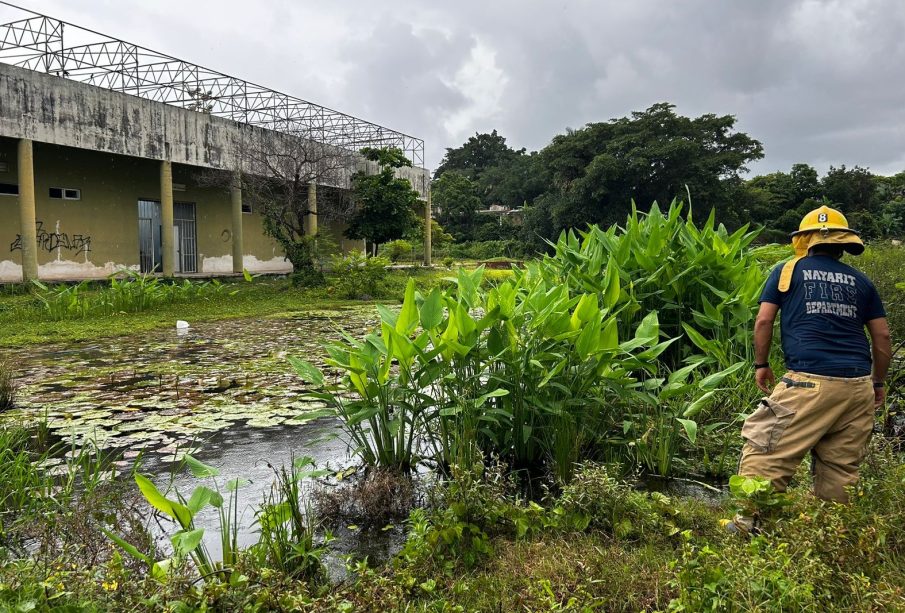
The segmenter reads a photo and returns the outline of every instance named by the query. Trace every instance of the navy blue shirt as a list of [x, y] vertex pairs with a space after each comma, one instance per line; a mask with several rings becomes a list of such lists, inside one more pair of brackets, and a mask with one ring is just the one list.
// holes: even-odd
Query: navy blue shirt
[[782, 294], [777, 288], [783, 263], [772, 270], [759, 301], [778, 305], [781, 310], [781, 338], [786, 367], [791, 370], [826, 376], [855, 377], [871, 374], [871, 352], [864, 328], [865, 322], [886, 316], [879, 294], [870, 280], [861, 272], [829, 256], [815, 255], [803, 258], [796, 265], [789, 290]]

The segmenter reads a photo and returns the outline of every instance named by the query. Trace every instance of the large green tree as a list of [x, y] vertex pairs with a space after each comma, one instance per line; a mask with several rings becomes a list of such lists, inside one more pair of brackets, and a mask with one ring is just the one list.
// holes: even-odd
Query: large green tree
[[433, 177], [438, 178], [447, 171], [458, 171], [473, 180], [477, 179], [486, 169], [498, 166], [507, 161], [524, 153], [524, 149], [517, 151], [508, 146], [505, 138], [494, 130], [490, 133], [477, 133], [466, 141], [462, 146], [455, 148], [447, 148], [444, 156]]
[[416, 212], [418, 205], [418, 193], [413, 190], [409, 180], [395, 177], [395, 169], [411, 166], [411, 162], [406, 158], [401, 150], [394, 148], [365, 148], [360, 151], [366, 159], [377, 162], [379, 170], [376, 174], [356, 173], [352, 181], [352, 198], [355, 209], [344, 235], [352, 239], [364, 239], [370, 242], [375, 253], [378, 246], [383, 243], [403, 238], [419, 221]]
[[550, 173], [547, 196], [536, 200], [535, 205], [546, 209], [532, 213], [531, 220], [551, 220], [542, 227], [532, 227], [526, 218], [526, 233], [558, 232], [568, 227], [582, 227], [590, 222], [607, 225], [623, 221], [633, 200], [646, 206], [652, 201], [667, 202], [676, 197], [683, 198], [688, 189], [698, 207], [722, 209], [729, 206], [732, 186], [748, 163], [764, 156], [761, 144], [744, 133], [735, 131], [735, 116], [707, 114], [694, 118], [677, 115], [672, 104], [660, 103], [628, 117], [597, 123], [555, 137], [550, 145], [540, 152], [541, 165]]
[[482, 206], [481, 200], [476, 194], [476, 186], [470, 179], [459, 171], [450, 170], [445, 172], [432, 183], [432, 203], [439, 212], [438, 219], [440, 223], [456, 240], [461, 241], [473, 240], [474, 231], [479, 222], [477, 212]]

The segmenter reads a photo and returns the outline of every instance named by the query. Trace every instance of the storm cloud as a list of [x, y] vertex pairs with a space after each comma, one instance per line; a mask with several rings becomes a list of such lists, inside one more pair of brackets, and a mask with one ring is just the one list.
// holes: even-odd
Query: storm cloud
[[626, 115], [660, 101], [673, 102], [681, 114], [734, 114], [739, 129], [764, 142], [766, 157], [751, 169], [757, 173], [789, 168], [795, 162], [809, 162], [822, 171], [832, 164], [860, 164], [882, 174], [905, 171], [905, 36], [905, 4], [898, 0], [761, 0], [754, 2], [635, 0], [630, 2], [493, 0], [446, 2], [412, 2], [259, 0], [253, 3], [230, 0], [155, 0], [44, 0], [30, 8], [355, 115], [425, 139], [428, 166], [435, 168], [447, 147], [459, 146], [471, 134], [498, 129], [513, 146], [538, 149], [563, 130]]

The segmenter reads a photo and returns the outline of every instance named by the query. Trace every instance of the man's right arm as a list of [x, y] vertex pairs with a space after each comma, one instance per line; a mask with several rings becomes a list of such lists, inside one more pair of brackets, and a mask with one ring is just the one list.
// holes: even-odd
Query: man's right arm
[[[770, 302], [762, 301], [754, 325], [754, 340], [755, 364], [769, 364], [769, 356], [773, 333], [774, 322], [780, 305]], [[765, 393], [769, 394], [775, 381], [775, 377], [771, 368], [768, 366], [764, 368], [760, 368], [755, 371], [755, 380], [758, 388]]]
[[872, 379], [875, 385], [875, 406], [880, 407], [885, 400], [885, 389], [883, 385], [887, 375], [892, 353], [891, 337], [886, 316], [869, 320], [866, 324], [871, 340], [871, 348], [873, 365], [872, 370]]

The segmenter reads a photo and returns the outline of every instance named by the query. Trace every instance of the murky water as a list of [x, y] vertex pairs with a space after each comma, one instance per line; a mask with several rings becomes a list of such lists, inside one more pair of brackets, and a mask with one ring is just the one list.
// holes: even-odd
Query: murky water
[[[123, 454], [115, 466], [124, 473], [141, 457], [141, 472], [151, 475], [161, 489], [171, 483], [186, 499], [197, 484], [224, 488], [226, 481], [239, 477], [248, 482], [239, 489], [239, 544], [246, 547], [257, 541], [254, 513], [274, 483], [274, 467], [289, 466], [294, 457], [311, 456], [319, 468], [341, 469], [350, 463], [347, 447], [330, 420], [308, 422], [304, 419], [317, 405], [299, 398], [305, 387], [285, 359], [291, 354], [321, 365], [326, 355], [322, 343], [341, 339], [341, 330], [358, 337], [378, 322], [375, 310], [370, 305], [342, 310], [306, 312], [287, 318], [243, 319], [194, 324], [187, 332], [170, 329], [99, 341], [29, 348], [27, 352], [0, 350], [0, 356], [14, 360], [17, 366], [17, 410], [4, 414], [3, 419], [32, 421], [43, 417], [54, 434], [77, 450], [86, 444]], [[343, 567], [338, 554], [352, 552], [382, 560], [396, 550], [401, 539], [400, 529], [363, 533], [354, 527], [339, 530], [331, 562], [334, 572]], [[171, 476], [173, 462], [186, 452], [221, 471], [217, 480], [193, 478], [187, 471]], [[213, 554], [219, 555], [218, 518], [214, 509], [207, 509], [196, 518], [197, 526], [206, 528], [206, 541]], [[49, 471], [64, 470], [64, 458], [54, 458], [46, 467]]]
[[376, 323], [373, 306], [337, 311], [315, 311], [281, 319], [244, 319], [196, 324], [183, 334], [173, 329], [89, 343], [51, 346], [1, 354], [17, 363], [18, 409], [4, 418], [46, 416], [49, 427], [60, 436], [80, 446], [90, 442], [102, 449], [120, 449], [133, 453], [140, 450], [167, 456], [212, 433], [240, 425], [258, 429], [291, 424], [315, 406], [299, 398], [305, 387], [286, 361], [287, 355], [296, 355], [318, 364], [324, 359], [323, 342], [340, 339], [340, 328], [356, 336]]

